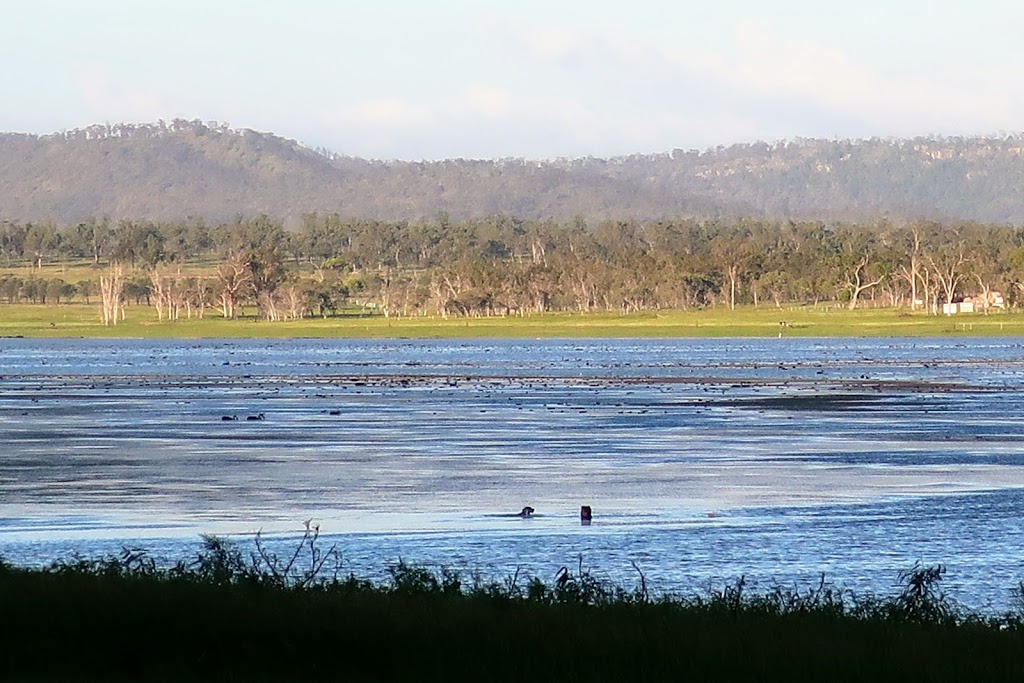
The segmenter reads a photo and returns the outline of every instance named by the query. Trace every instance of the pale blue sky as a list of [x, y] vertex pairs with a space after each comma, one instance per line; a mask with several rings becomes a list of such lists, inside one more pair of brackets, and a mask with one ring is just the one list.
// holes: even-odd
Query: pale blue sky
[[126, 1], [0, 0], [0, 130], [43, 133], [95, 123], [182, 118], [212, 120], [268, 131], [347, 154], [376, 158], [605, 156], [798, 137], [846, 137], [983, 134], [1024, 130], [1024, 3], [1019, 0], [822, 2], [818, 0], [623, 2], [528, 0], [487, 2], [466, 0], [345, 2]]

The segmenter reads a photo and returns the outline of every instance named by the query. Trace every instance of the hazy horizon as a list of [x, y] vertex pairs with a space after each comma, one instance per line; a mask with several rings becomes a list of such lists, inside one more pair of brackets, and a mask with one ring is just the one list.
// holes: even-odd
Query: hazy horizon
[[952, 3], [866, 1], [826, 7], [804, 0], [782, 0], [767, 7], [749, 0], [698, 7], [643, 0], [626, 8], [568, 0], [552, 6], [537, 0], [480, 4], [462, 0], [446, 0], [428, 5], [395, 1], [372, 6], [352, 3], [219, 2], [215, 5], [185, 0], [171, 8], [111, 0], [94, 7], [62, 0], [10, 6], [0, 56], [11, 67], [0, 73], [0, 129], [43, 135], [93, 124], [199, 118], [272, 133], [348, 156], [387, 160], [600, 158], [793, 139], [852, 139], [995, 135], [1023, 129], [1024, 85], [1017, 79], [1024, 57], [1015, 47], [1024, 22], [1024, 7], [1005, 0], [981, 0], [968, 10]]
[[[466, 161], [499, 162], [505, 160], [514, 160], [528, 162], [556, 162], [562, 160], [574, 160], [597, 159], [611, 160], [636, 156], [653, 156], [669, 154], [678, 149], [688, 152], [710, 153], [719, 148], [764, 144], [771, 147], [815, 141], [834, 142], [866, 143], [875, 140], [890, 142], [917, 139], [948, 139], [957, 137], [980, 140], [1024, 136], [1024, 129], [1015, 131], [997, 131], [990, 133], [970, 134], [961, 136], [926, 133], [904, 137], [900, 136], [845, 137], [810, 137], [800, 136], [771, 140], [760, 139], [725, 141], [711, 146], [649, 150], [639, 150], [611, 156], [601, 156], [594, 154], [585, 154], [569, 156], [531, 157], [520, 155], [507, 155], [499, 157], [455, 157], [421, 158], [373, 157], [356, 155], [318, 145], [313, 145], [303, 140], [279, 131], [263, 130], [234, 125], [230, 122], [194, 117], [190, 119], [178, 117], [191, 123], [197, 120], [208, 126], [225, 126], [236, 133], [248, 130], [256, 133], [270, 135], [289, 141], [316, 152], [323, 152], [370, 162], [395, 162], [428, 163], [451, 161]], [[140, 126], [158, 126], [161, 120], [141, 121], [98, 121], [78, 127], [44, 132], [3, 130], [0, 134], [29, 135], [40, 137], [57, 136], [77, 130], [84, 130], [94, 125], [113, 126], [120, 124]], [[171, 124], [174, 119], [161, 119], [166, 124]]]

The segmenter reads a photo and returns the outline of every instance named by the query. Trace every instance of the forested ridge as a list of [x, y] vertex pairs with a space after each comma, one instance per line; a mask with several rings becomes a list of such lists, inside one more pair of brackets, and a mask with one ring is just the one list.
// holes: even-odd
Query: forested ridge
[[890, 306], [936, 313], [966, 297], [973, 309], [987, 312], [1024, 299], [1024, 223], [1024, 137], [846, 141], [805, 140], [603, 159], [387, 162], [349, 158], [271, 135], [212, 123], [178, 120], [167, 123], [102, 125], [48, 136], [1, 135], [0, 149], [0, 301], [47, 303], [102, 300], [105, 320], [114, 325], [127, 304], [156, 306], [161, 319], [202, 316], [211, 310], [231, 319], [247, 305], [269, 320], [333, 315], [345, 307], [358, 306], [388, 315], [490, 316], [565, 311], [613, 311], [814, 304]]
[[150, 124], [97, 125], [50, 135], [0, 134], [0, 219], [70, 223], [96, 218], [172, 221], [196, 216], [214, 222], [267, 214], [294, 227], [303, 214], [315, 211], [353, 218], [391, 221], [429, 219], [442, 212], [458, 221], [505, 214], [529, 220], [616, 219], [743, 218], [843, 221], [923, 220], [1024, 223], [1024, 135], [1015, 134], [987, 137], [926, 137], [911, 139], [831, 140], [800, 139], [773, 143], [740, 144], [704, 150], [675, 150], [607, 159], [397, 161], [372, 161], [309, 148], [285, 138], [220, 124], [180, 120]]

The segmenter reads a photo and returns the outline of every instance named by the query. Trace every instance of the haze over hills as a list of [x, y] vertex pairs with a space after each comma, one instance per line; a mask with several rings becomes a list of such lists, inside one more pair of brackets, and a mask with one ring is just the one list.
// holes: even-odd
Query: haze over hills
[[341, 216], [393, 220], [429, 218], [443, 211], [456, 220], [504, 213], [531, 219], [705, 217], [752, 216], [820, 220], [924, 219], [1024, 223], [1024, 135], [960, 138], [932, 137], [903, 140], [797, 140], [773, 144], [762, 143], [606, 159], [564, 159], [540, 162], [521, 160], [370, 161], [314, 150], [277, 135], [177, 119], [171, 123], [101, 125], [50, 135], [0, 134], [0, 219], [75, 222], [91, 217], [173, 220], [193, 216], [215, 221], [263, 213], [292, 222], [306, 212], [338, 212]]

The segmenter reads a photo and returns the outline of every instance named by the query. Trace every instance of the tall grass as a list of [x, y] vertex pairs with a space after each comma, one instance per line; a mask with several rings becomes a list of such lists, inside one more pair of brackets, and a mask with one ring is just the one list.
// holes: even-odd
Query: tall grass
[[517, 574], [497, 582], [397, 563], [386, 582], [376, 584], [343, 573], [336, 549], [319, 550], [315, 530], [307, 530], [293, 551], [277, 556], [260, 545], [247, 554], [222, 539], [208, 538], [198, 557], [163, 568], [139, 550], [127, 550], [118, 557], [64, 561], [35, 571], [0, 563], [0, 648], [0, 678], [7, 680], [296, 680], [622, 681], [630, 680], [1019, 680], [1024, 632], [1019, 612], [985, 617], [964, 611], [940, 591], [943, 568], [914, 566], [903, 575], [903, 589], [893, 596], [856, 596], [824, 581], [806, 590], [775, 589], [759, 595], [748, 592], [743, 579], [696, 596], [652, 595], [641, 572], [634, 588], [610, 585], [595, 578], [582, 564], [560, 569], [549, 582]]

